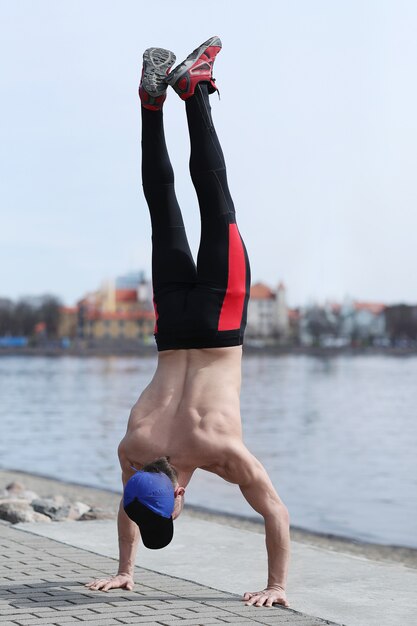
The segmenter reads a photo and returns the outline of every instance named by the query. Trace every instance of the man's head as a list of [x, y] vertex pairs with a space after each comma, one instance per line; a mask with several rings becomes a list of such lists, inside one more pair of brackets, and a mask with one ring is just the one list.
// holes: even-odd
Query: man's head
[[142, 471], [151, 472], [155, 473], [156, 472], [163, 473], [167, 475], [171, 481], [174, 489], [174, 495], [175, 499], [174, 504], [174, 509], [172, 515], [173, 521], [181, 514], [184, 504], [184, 497], [185, 489], [179, 486], [178, 479], [178, 474], [175, 468], [171, 465], [169, 457], [161, 457], [146, 465], [142, 469]]
[[164, 547], [171, 542], [173, 534], [173, 520], [181, 513], [183, 502], [184, 488], [178, 486], [177, 472], [169, 462], [168, 457], [162, 457], [145, 466], [134, 474], [125, 485], [123, 502], [125, 512], [139, 527], [144, 545], [149, 548], [156, 549]]

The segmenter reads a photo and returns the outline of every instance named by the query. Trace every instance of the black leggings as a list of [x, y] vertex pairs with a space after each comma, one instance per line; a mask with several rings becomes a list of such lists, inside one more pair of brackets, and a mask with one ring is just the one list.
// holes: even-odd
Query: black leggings
[[190, 172], [198, 198], [201, 217], [201, 237], [196, 266], [189, 247], [180, 208], [174, 191], [174, 177], [165, 142], [162, 111], [152, 111], [142, 108], [142, 176], [144, 193], [149, 207], [152, 226], [152, 278], [156, 319], [155, 334], [158, 350], [222, 347], [242, 344], [246, 322], [250, 283], [250, 268], [245, 246], [237, 228], [234, 205], [228, 188], [224, 157], [212, 122], [207, 85], [201, 82], [196, 89], [195, 95], [186, 101], [186, 110], [191, 143]]

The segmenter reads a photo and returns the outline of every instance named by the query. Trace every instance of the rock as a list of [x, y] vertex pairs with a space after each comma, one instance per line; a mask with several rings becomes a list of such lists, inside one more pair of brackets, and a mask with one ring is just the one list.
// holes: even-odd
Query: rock
[[38, 522], [48, 522], [50, 523], [52, 521], [50, 517], [47, 516], [37, 512], [33, 511], [32, 515], [33, 519], [29, 521]]
[[14, 524], [21, 522], [28, 522], [51, 521], [47, 516], [35, 513], [30, 505], [27, 501], [15, 499], [17, 500], [11, 500], [0, 503], [0, 518]]
[[34, 500], [39, 498], [39, 496], [37, 493], [30, 490], [25, 490], [21, 496], [22, 497], [30, 502], [31, 502]]
[[28, 502], [15, 499], [15, 500], [10, 499], [0, 503], [0, 518], [14, 524], [19, 522], [23, 522], [30, 521], [30, 519], [33, 514], [33, 510]]
[[32, 491], [28, 490], [25, 490], [15, 495], [17, 498], [25, 500], [29, 502], [31, 502], [36, 499], [39, 499], [39, 495]]
[[61, 496], [56, 496], [52, 498], [39, 498], [32, 501], [32, 506], [35, 511], [49, 517], [54, 521], [74, 521], [79, 519], [82, 515], [90, 510], [90, 506], [82, 502], [71, 503]]
[[68, 502], [66, 498], [64, 496], [60, 495], [53, 495], [51, 496], [47, 496], [46, 499], [50, 500], [58, 506], [62, 506], [68, 504]]
[[35, 512], [40, 513], [47, 516], [54, 521], [62, 521], [68, 518], [72, 506], [68, 503], [66, 503], [59, 498], [55, 497], [56, 498], [49, 498], [39, 499], [33, 500], [31, 504]]
[[83, 515], [87, 513], [90, 509], [90, 506], [82, 502], [78, 501], [76, 502], [71, 504], [71, 507], [69, 517], [70, 519], [77, 520]]
[[[27, 522], [54, 521], [75, 521], [86, 515], [88, 516], [91, 509], [89, 505], [83, 502], [79, 501], [74, 502], [67, 498], [61, 495], [56, 495], [45, 497], [41, 497], [33, 491], [27, 490], [23, 484], [19, 482], [14, 482], [9, 484], [5, 490], [0, 490], [0, 520], [10, 523]], [[92, 515], [85, 519], [111, 519], [115, 516], [109, 512], [96, 509]]]
[[[26, 489], [23, 483], [17, 482], [12, 482], [6, 487], [5, 496], [7, 498], [21, 498], [26, 500], [31, 501], [39, 497], [39, 495], [32, 491]], [[0, 498], [2, 497], [0, 492]]]
[[46, 501], [51, 504], [53, 504], [57, 506], [61, 506], [65, 504], [67, 504], [67, 500], [61, 495], [50, 495], [46, 496], [41, 496], [38, 500]]
[[113, 512], [96, 507], [92, 507], [92, 508], [81, 516], [78, 521], [104, 520], [115, 519], [116, 516], [114, 512]]
[[13, 481], [13, 482], [6, 486], [6, 489], [9, 493], [9, 495], [16, 495], [21, 492], [25, 490], [25, 486], [21, 483], [17, 481]]

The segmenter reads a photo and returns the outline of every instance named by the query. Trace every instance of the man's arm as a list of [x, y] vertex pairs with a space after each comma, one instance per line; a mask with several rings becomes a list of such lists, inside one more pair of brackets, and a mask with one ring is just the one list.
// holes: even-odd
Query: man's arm
[[[86, 585], [89, 589], [94, 590], [108, 591], [109, 589], [122, 588], [132, 591], [134, 584], [134, 571], [136, 554], [140, 535], [138, 527], [126, 514], [123, 507], [123, 497], [119, 507], [117, 524], [118, 528], [119, 552], [119, 563], [118, 572], [116, 576], [93, 580]], [[127, 460], [124, 459], [119, 449], [119, 455], [122, 468], [122, 480], [124, 485], [134, 473]]]
[[140, 534], [137, 524], [131, 520], [125, 512], [123, 506], [123, 500], [122, 500], [119, 507], [118, 518], [118, 530], [119, 552], [119, 560], [118, 575], [125, 575], [130, 576], [133, 581], [136, 555]]
[[245, 604], [260, 606], [271, 606], [276, 603], [288, 606], [286, 595], [286, 585], [290, 553], [289, 514], [287, 509], [277, 493], [266, 471], [260, 462], [242, 445], [231, 456], [231, 462], [228, 466], [223, 477], [227, 480], [238, 483], [242, 493], [253, 509], [263, 516], [265, 524], [265, 535], [268, 560], [268, 579], [266, 588], [258, 592], [248, 592], [244, 594]]

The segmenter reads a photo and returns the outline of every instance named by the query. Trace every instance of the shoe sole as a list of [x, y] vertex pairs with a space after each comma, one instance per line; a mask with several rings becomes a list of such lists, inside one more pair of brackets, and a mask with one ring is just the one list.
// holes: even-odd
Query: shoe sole
[[153, 84], [148, 79], [147, 74], [155, 73], [162, 79], [166, 81], [167, 74], [174, 63], [175, 63], [176, 57], [174, 53], [168, 50], [161, 48], [148, 48], [143, 55], [143, 63], [144, 71], [142, 81], [143, 87], [148, 94], [154, 97], [158, 97], [164, 94], [166, 90], [166, 86], [161, 90], [155, 90]]
[[166, 77], [166, 82], [172, 86], [184, 76], [196, 61], [204, 52], [208, 48], [214, 46], [221, 48], [222, 44], [220, 38], [216, 36], [214, 36], [202, 44], [196, 49], [176, 68]]

